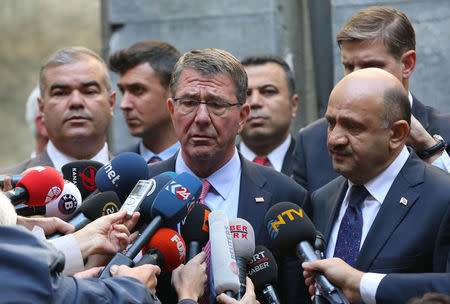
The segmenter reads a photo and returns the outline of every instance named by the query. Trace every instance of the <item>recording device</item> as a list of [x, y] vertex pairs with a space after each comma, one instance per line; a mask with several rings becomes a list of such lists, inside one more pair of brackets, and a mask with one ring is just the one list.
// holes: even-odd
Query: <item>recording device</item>
[[[121, 206], [120, 200], [115, 192], [111, 191], [99, 193], [85, 200], [81, 206], [80, 213], [69, 221], [75, 228], [77, 230], [81, 229], [89, 223], [103, 216], [118, 212]], [[49, 239], [53, 239], [63, 236], [59, 233], [55, 233], [46, 238]]]
[[[280, 202], [269, 209], [265, 216], [265, 224], [269, 234], [269, 238], [274, 247], [278, 249], [284, 255], [299, 258], [302, 262], [309, 261], [318, 260], [319, 258], [316, 254], [311, 244], [314, 244], [316, 237], [316, 229], [304, 211], [296, 204], [289, 202]], [[321, 294], [325, 299], [331, 303], [349, 303], [340, 289], [331, 284], [327, 278], [321, 272], [313, 272], [312, 274], [317, 284]]]
[[145, 197], [150, 194], [154, 192], [156, 185], [155, 179], [150, 179], [148, 180], [139, 180], [126, 199], [124, 203], [121, 208], [127, 211], [127, 216], [131, 217], [134, 212], [138, 211], [141, 204]]
[[278, 278], [278, 269], [275, 258], [269, 250], [265, 246], [258, 245], [255, 249], [254, 253], [252, 257], [248, 263], [248, 267], [247, 274], [250, 278], [254, 284], [256, 290], [260, 291], [265, 300], [267, 304], [280, 304], [280, 302], [274, 287], [276, 285]]
[[145, 180], [149, 179], [149, 168], [144, 158], [136, 153], [130, 152], [126, 152], [118, 155], [108, 163], [99, 169], [95, 177], [95, 183], [99, 191], [103, 192], [108, 191], [115, 191], [123, 203], [131, 191], [139, 180]]
[[47, 217], [57, 217], [63, 219], [64, 221], [68, 221], [78, 214], [82, 203], [82, 200], [80, 192], [76, 186], [72, 183], [64, 179], [64, 188], [60, 195], [55, 199], [45, 205], [41, 206], [30, 207], [23, 204], [16, 205], [16, 213], [23, 216], [44, 215]]
[[211, 212], [209, 208], [205, 204], [196, 203], [191, 206], [185, 218], [181, 223], [180, 227], [180, 231], [187, 244], [187, 253], [186, 260], [189, 261], [199, 253], [201, 252], [203, 247], [205, 246], [209, 239], [209, 228], [208, 217]]
[[15, 188], [5, 193], [6, 196], [10, 199], [12, 204], [15, 205], [22, 203], [26, 204], [28, 206], [40, 206], [48, 203], [60, 195], [64, 187], [64, 181], [62, 175], [55, 169], [51, 167], [38, 167], [30, 171], [19, 180]]
[[150, 240], [148, 244], [142, 249], [143, 257], [136, 265], [137, 266], [148, 264], [158, 265], [161, 269], [162, 272], [169, 272], [175, 269], [185, 260], [186, 254], [186, 248], [185, 243], [180, 234], [173, 230], [168, 228], [160, 228]]
[[97, 188], [95, 181], [96, 174], [101, 167], [103, 167], [103, 164], [97, 161], [89, 160], [76, 160], [68, 163], [62, 166], [61, 171], [64, 178], [69, 181], [76, 185], [80, 192], [83, 200], [90, 194], [96, 190]]
[[152, 220], [147, 226], [125, 254], [117, 253], [110, 262], [103, 270], [99, 277], [103, 279], [110, 277], [110, 267], [113, 265], [122, 265], [133, 266], [133, 260], [142, 248], [147, 244], [150, 239], [161, 226], [163, 222], [167, 223], [171, 221], [178, 222], [185, 214], [190, 204], [198, 199], [201, 192], [202, 186], [201, 181], [196, 177], [187, 173], [182, 173], [169, 182], [158, 194], [155, 199], [151, 210]]
[[252, 257], [254, 253], [255, 247], [255, 237], [253, 228], [249, 222], [241, 218], [234, 218], [229, 220], [230, 233], [231, 235], [234, 249], [236, 260], [239, 270], [239, 274], [240, 288], [239, 292], [237, 296], [237, 300], [240, 300], [245, 293], [246, 289], [246, 281], [247, 263]]
[[0, 178], [0, 188], [3, 188], [4, 186], [4, 182], [6, 177], [10, 177], [11, 179], [12, 188], [13, 187], [15, 187], [18, 182], [23, 176], [24, 175], [11, 175], [13, 176], [5, 175], [1, 175]]
[[214, 283], [214, 287], [217, 294], [225, 292], [228, 296], [235, 297], [238, 293], [240, 288], [239, 273], [239, 269], [237, 265], [232, 238], [230, 233], [228, 217], [225, 212], [221, 210], [217, 210], [210, 213], [208, 218], [209, 222], [210, 234], [211, 256], [211, 265], [213, 273]]

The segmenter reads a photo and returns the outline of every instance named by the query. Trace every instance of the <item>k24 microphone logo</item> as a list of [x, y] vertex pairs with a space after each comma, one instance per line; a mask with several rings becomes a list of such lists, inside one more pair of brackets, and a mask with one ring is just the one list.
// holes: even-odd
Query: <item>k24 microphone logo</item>
[[303, 211], [300, 207], [298, 210], [294, 209], [289, 209], [284, 211], [276, 216], [276, 218], [269, 221], [267, 225], [267, 229], [271, 238], [274, 239], [278, 236], [278, 233], [281, 225], [281, 227], [286, 224], [285, 218], [287, 217], [288, 222], [291, 222], [296, 220], [294, 215], [299, 216], [297, 217], [303, 218]]
[[167, 185], [165, 189], [175, 195], [180, 199], [182, 200], [186, 200], [190, 198], [191, 194], [188, 189], [179, 184], [172, 180], [169, 185]]

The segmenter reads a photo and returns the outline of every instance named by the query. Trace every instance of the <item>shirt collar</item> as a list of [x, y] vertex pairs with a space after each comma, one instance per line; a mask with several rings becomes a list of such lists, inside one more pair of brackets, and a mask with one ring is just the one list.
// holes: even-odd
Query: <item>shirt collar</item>
[[165, 160], [171, 157], [179, 150], [181, 146], [179, 142], [177, 141], [176, 143], [169, 147], [165, 150], [157, 154], [156, 154], [150, 150], [144, 145], [142, 139], [139, 144], [139, 152], [142, 157], [148, 162], [152, 157], [157, 156], [163, 160]]
[[[277, 147], [267, 155], [268, 158], [274, 169], [278, 171], [281, 171], [282, 166], [284, 158], [288, 150], [292, 140], [290, 133], [289, 136], [284, 140], [282, 144]], [[241, 139], [240, 146], [240, 151], [243, 156], [247, 159], [251, 161], [257, 156], [254, 152], [249, 149]]]
[[410, 91], [408, 91], [408, 97], [411, 109], [412, 109], [413, 103], [413, 99], [412, 95]]
[[[409, 156], [409, 152], [405, 145], [399, 154], [389, 167], [376, 177], [364, 185], [372, 197], [376, 200], [381, 204], [382, 204], [395, 179], [406, 162]], [[349, 181], [349, 190], [353, 183]]]
[[[54, 168], [61, 172], [61, 168], [66, 164], [73, 161], [78, 160], [63, 153], [56, 148], [53, 143], [49, 139], [46, 149], [50, 159], [53, 162]], [[106, 142], [103, 147], [91, 160], [97, 161], [105, 164], [109, 162], [108, 146]]]
[[[230, 160], [223, 166], [205, 179], [206, 179], [220, 196], [225, 200], [226, 200], [230, 193], [233, 185], [236, 180], [240, 177], [241, 171], [241, 161], [238, 153], [236, 147], [234, 154]], [[195, 175], [185, 162], [182, 156], [181, 148], [176, 160], [175, 172], [179, 174], [179, 173], [186, 172]]]

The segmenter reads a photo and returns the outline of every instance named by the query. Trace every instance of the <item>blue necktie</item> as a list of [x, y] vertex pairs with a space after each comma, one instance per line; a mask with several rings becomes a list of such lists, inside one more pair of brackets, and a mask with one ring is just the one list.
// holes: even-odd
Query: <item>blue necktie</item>
[[361, 204], [369, 194], [366, 188], [362, 185], [353, 185], [350, 194], [349, 204], [340, 225], [337, 239], [334, 254], [334, 256], [342, 259], [350, 265], [354, 267], [356, 262], [359, 251], [362, 233], [363, 219], [362, 217]]

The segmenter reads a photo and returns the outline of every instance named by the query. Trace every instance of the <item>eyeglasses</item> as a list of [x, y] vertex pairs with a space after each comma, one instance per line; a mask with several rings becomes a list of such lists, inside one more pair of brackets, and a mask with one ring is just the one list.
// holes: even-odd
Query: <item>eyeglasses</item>
[[183, 114], [190, 114], [197, 111], [200, 104], [205, 104], [210, 114], [214, 114], [216, 116], [221, 116], [225, 115], [230, 107], [237, 106], [241, 106], [241, 103], [230, 103], [225, 101], [217, 100], [204, 101], [194, 100], [184, 97], [179, 98], [175, 98], [171, 99], [177, 104], [177, 110]]

